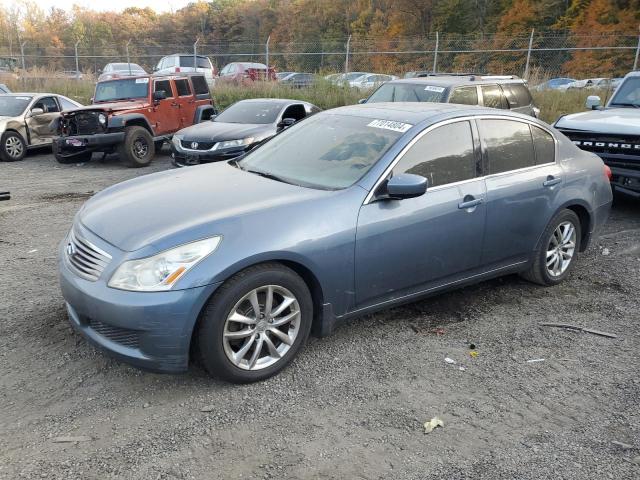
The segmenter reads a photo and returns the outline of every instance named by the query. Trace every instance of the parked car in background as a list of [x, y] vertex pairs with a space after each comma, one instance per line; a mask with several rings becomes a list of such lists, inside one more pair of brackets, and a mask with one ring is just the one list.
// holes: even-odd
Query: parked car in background
[[17, 71], [18, 59], [14, 57], [0, 56], [0, 80], [13, 80], [18, 78]]
[[149, 165], [155, 153], [175, 131], [208, 119], [215, 113], [208, 85], [204, 76], [200, 74], [154, 75], [143, 76], [113, 79], [97, 82], [92, 105], [63, 112], [58, 125], [58, 136], [54, 143], [54, 154], [59, 163], [73, 163], [89, 161], [94, 152], [118, 153], [122, 161], [129, 167], [141, 167]]
[[349, 82], [349, 87], [356, 88], [362, 90], [369, 90], [377, 87], [386, 82], [397, 79], [397, 76], [382, 74], [365, 74]]
[[275, 71], [273, 67], [267, 68], [266, 64], [250, 62], [232, 62], [234, 63], [227, 64], [220, 72], [218, 79], [223, 82], [228, 82], [237, 84], [248, 83], [261, 80], [264, 81], [274, 81], [277, 79]]
[[546, 81], [532, 88], [537, 91], [552, 90], [557, 90], [562, 89], [568, 85], [577, 81], [573, 78], [562, 77], [558, 78], [554, 78]]
[[305, 88], [313, 86], [315, 84], [316, 80], [314, 75], [309, 73], [303, 73], [293, 72], [288, 75], [280, 79], [279, 78], [279, 82], [284, 85], [290, 86], [296, 88]]
[[0, 82], [0, 94], [11, 93], [12, 93], [10, 89], [5, 84], [1, 84]]
[[419, 78], [394, 80], [384, 84], [371, 94], [369, 98], [361, 100], [361, 103], [402, 102], [420, 102], [453, 103], [471, 105], [476, 105], [507, 110], [511, 110], [538, 118], [539, 110], [534, 103], [525, 81], [515, 76], [448, 75], [442, 74]]
[[324, 77], [325, 80], [331, 83], [334, 83], [337, 79], [343, 75], [342, 73], [335, 73], [333, 74], [329, 74]]
[[640, 71], [628, 73], [617, 88], [604, 108], [601, 105], [602, 101], [599, 96], [588, 96], [586, 106], [590, 111], [561, 116], [555, 123], [555, 127], [572, 140], [579, 148], [596, 154], [601, 157], [612, 173], [611, 184], [614, 191], [640, 199]]
[[424, 71], [409, 71], [411, 72], [406, 72], [403, 77], [404, 78], [413, 78], [426, 76], [430, 74], [432, 72]]
[[331, 82], [338, 85], [344, 85], [349, 86], [350, 82], [364, 75], [368, 74], [368, 72], [346, 72], [348, 73], [337, 74], [330, 79]]
[[[186, 54], [174, 54], [163, 57], [154, 68], [155, 73], [163, 75], [179, 73], [198, 73], [204, 75], [209, 86], [214, 85], [216, 72], [214, 67], [208, 57], [200, 55]], [[195, 58], [195, 67], [194, 65]]]
[[120, 359], [145, 368], [170, 372], [185, 371], [193, 352], [209, 374], [234, 382], [258, 381], [279, 373], [298, 354], [311, 331], [327, 336], [340, 322], [475, 282], [516, 272], [532, 282], [552, 287], [564, 281], [576, 266], [576, 260], [598, 233], [609, 215], [612, 196], [602, 161], [596, 155], [578, 150], [567, 138], [537, 119], [504, 111], [446, 104], [396, 103], [344, 107], [320, 113], [288, 129], [236, 161], [220, 162], [185, 171], [167, 171], [140, 177], [100, 191], [81, 208], [58, 252], [59, 279], [71, 326], [88, 340]]
[[177, 166], [186, 166], [231, 159], [244, 154], [291, 125], [321, 110], [317, 107], [309, 103], [297, 100], [277, 99], [253, 99], [238, 101], [213, 118], [211, 122], [204, 122], [181, 130], [174, 135], [171, 143], [173, 163]]
[[73, 70], [66, 70], [61, 73], [61, 76], [68, 79], [76, 80], [80, 80], [84, 78], [84, 76], [82, 72]]
[[102, 81], [116, 78], [138, 76], [146, 74], [145, 70], [140, 66], [134, 63], [108, 63], [100, 72], [98, 79], [99, 82]]
[[276, 75], [276, 79], [279, 81], [291, 74], [296, 72], [285, 71], [287, 72], [277, 72]]
[[79, 108], [81, 104], [64, 96], [50, 93], [14, 93], [0, 95], [0, 159], [4, 161], [18, 161], [23, 159], [29, 149], [37, 147], [50, 146], [56, 133], [52, 125], [63, 110]]

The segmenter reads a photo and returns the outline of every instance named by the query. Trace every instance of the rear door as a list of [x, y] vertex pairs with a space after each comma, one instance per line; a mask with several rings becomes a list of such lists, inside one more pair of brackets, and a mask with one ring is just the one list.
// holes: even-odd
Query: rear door
[[488, 117], [477, 120], [482, 141], [486, 187], [487, 217], [482, 263], [487, 267], [501, 267], [527, 261], [557, 204], [556, 200], [562, 187], [563, 171], [556, 161], [556, 144], [554, 138], [547, 130], [523, 120], [505, 117]]
[[191, 84], [187, 78], [179, 78], [174, 80], [177, 93], [177, 103], [179, 104], [180, 120], [180, 124], [181, 128], [192, 125], [194, 121], [196, 105], [195, 104], [195, 97], [191, 88]]
[[176, 94], [173, 90], [171, 80], [167, 79], [158, 79], [154, 81], [153, 92], [164, 91], [167, 98], [163, 100], [154, 101], [154, 116], [155, 132], [157, 136], [175, 132], [180, 126], [180, 114], [179, 105], [176, 99]]
[[486, 210], [484, 202], [485, 192], [484, 180], [478, 177], [480, 155], [474, 139], [474, 127], [469, 120], [459, 120], [438, 127], [422, 135], [405, 151], [393, 169], [392, 174], [411, 173], [425, 176], [429, 184], [426, 193], [420, 197], [400, 200], [381, 199], [365, 202], [360, 211], [356, 237], [356, 301], [359, 308], [422, 291], [447, 282], [450, 278], [464, 277], [480, 265]]

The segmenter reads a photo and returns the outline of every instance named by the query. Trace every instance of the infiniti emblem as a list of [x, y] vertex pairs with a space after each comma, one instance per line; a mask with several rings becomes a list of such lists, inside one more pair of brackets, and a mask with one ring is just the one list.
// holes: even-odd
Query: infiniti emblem
[[191, 148], [193, 149], [197, 149], [198, 147], [198, 142], [192, 142], [191, 144]]
[[69, 256], [73, 256], [76, 252], [75, 246], [71, 242], [67, 244], [66, 251], [68, 255]]

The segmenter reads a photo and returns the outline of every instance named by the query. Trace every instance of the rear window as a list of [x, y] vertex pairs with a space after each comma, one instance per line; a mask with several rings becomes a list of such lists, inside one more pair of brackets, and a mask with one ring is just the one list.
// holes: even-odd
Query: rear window
[[175, 83], [178, 94], [178, 96], [186, 96], [191, 94], [191, 90], [187, 79], [177, 79], [179, 80], [175, 80]]
[[511, 108], [518, 107], [526, 106], [532, 104], [532, 99], [528, 90], [526, 86], [522, 84], [503, 84], [502, 87], [504, 92], [511, 107]]
[[486, 146], [488, 159], [488, 173], [493, 174], [505, 172], [535, 165], [533, 143], [530, 129], [527, 123], [508, 120], [481, 120], [480, 124], [482, 136]]
[[[196, 63], [196, 68], [200, 68], [211, 69], [212, 67], [211, 63], [208, 57], [198, 56], [195, 57]], [[183, 67], [192, 68], [194, 65], [194, 56], [180, 56], [180, 66]]]
[[367, 103], [389, 102], [432, 102], [439, 103], [444, 101], [446, 88], [438, 86], [421, 84], [393, 83], [389, 83], [383, 85], [372, 94], [367, 101]]
[[209, 89], [206, 80], [203, 76], [197, 75], [193, 75], [191, 79], [195, 93], [198, 94], [210, 94]]
[[553, 137], [547, 131], [535, 126], [531, 126], [535, 149], [536, 165], [551, 163], [555, 161], [555, 142]]

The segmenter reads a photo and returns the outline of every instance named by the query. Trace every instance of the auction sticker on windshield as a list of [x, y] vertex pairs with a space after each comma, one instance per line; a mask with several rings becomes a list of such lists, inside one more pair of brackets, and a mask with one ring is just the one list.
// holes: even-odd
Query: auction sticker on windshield
[[440, 87], [427, 85], [424, 89], [425, 91], [429, 91], [433, 92], [442, 93], [445, 89], [444, 87]]
[[367, 125], [367, 126], [375, 128], [385, 129], [403, 133], [409, 130], [413, 125], [405, 123], [393, 121], [385, 120], [374, 120]]
[[149, 78], [137, 78], [135, 81], [135, 83], [147, 83], [149, 82]]

